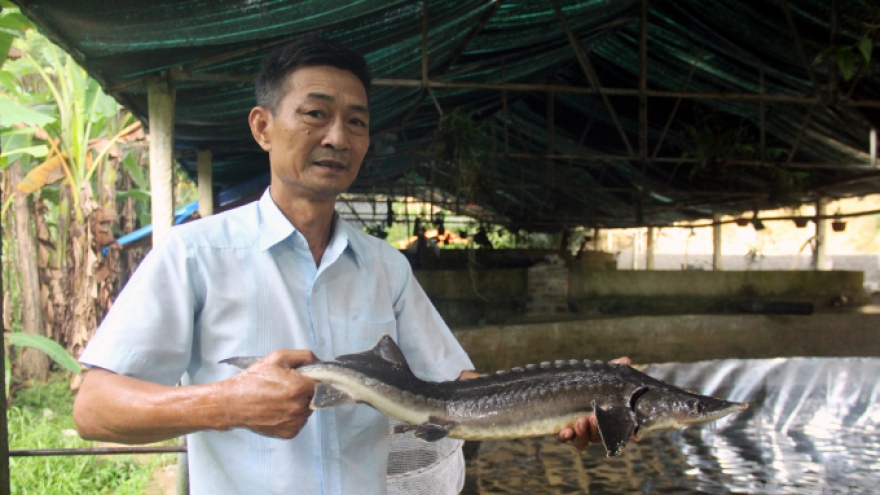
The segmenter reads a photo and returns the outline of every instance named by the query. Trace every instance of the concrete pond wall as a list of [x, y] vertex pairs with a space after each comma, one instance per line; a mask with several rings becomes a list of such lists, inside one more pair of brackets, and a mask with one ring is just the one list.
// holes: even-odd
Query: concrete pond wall
[[773, 302], [810, 303], [818, 310], [835, 307], [856, 307], [869, 303], [869, 295], [863, 290], [864, 277], [863, 272], [849, 271], [631, 271], [570, 269], [560, 263], [545, 263], [526, 268], [475, 270], [415, 270], [416, 277], [447, 323], [453, 327], [516, 322], [531, 318], [552, 317], [696, 314], [736, 314], [762, 311], [756, 304]]
[[481, 373], [542, 361], [561, 359], [595, 359], [608, 360], [623, 356], [629, 356], [635, 363], [692, 362], [713, 359], [736, 358], [740, 359], [803, 356], [848, 356], [861, 357], [880, 356], [880, 314], [849, 312], [829, 312], [803, 316], [761, 315], [679, 315], [594, 318], [580, 320], [458, 328], [453, 331]]
[[856, 307], [869, 303], [869, 296], [864, 289], [864, 273], [856, 271], [627, 271], [575, 270], [570, 272], [569, 285], [569, 299], [572, 311], [591, 314], [670, 314], [693, 313], [735, 313], [746, 312], [757, 303], [780, 302], [809, 303], [818, 309], [833, 307]]
[[[516, 268], [437, 270], [415, 270], [417, 279], [472, 358], [479, 371], [487, 372], [545, 360], [568, 359], [611, 359], [625, 355], [640, 363], [736, 358], [766, 358], [790, 356], [880, 356], [880, 313], [871, 313], [874, 307], [859, 308], [870, 301], [863, 287], [865, 274], [859, 271], [633, 271], [592, 269], [558, 260]], [[765, 313], [771, 302], [797, 309], [807, 302], [817, 311], [808, 315]]]

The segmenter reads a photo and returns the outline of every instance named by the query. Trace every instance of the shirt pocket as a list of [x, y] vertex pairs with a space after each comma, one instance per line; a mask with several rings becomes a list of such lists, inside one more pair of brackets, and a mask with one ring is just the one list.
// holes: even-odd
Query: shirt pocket
[[336, 337], [335, 346], [339, 354], [343, 354], [358, 353], [366, 351], [374, 347], [381, 337], [386, 334], [390, 336], [393, 340], [397, 341], [397, 320], [378, 321], [340, 320], [340, 323], [343, 331], [333, 336]]

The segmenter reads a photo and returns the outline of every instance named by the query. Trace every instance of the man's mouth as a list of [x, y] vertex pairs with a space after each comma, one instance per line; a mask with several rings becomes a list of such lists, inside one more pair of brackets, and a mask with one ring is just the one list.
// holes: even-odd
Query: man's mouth
[[338, 170], [342, 170], [346, 168], [346, 166], [343, 162], [331, 160], [319, 160], [317, 161], [311, 162], [316, 166], [334, 169]]

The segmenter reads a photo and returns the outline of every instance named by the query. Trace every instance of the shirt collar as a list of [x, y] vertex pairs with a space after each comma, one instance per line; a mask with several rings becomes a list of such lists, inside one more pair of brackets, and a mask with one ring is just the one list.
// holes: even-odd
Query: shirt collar
[[[267, 250], [297, 232], [292, 223], [287, 219], [274, 202], [267, 187], [258, 204], [260, 217], [259, 234], [259, 246], [262, 251]], [[356, 242], [357, 234], [352, 226], [336, 213], [335, 227], [327, 251], [342, 253], [346, 247], [350, 248], [357, 261], [362, 260], [363, 246]]]
[[296, 230], [292, 223], [287, 219], [274, 202], [267, 187], [258, 204], [260, 222], [259, 229], [259, 246], [261, 250], [265, 251], [292, 235]]

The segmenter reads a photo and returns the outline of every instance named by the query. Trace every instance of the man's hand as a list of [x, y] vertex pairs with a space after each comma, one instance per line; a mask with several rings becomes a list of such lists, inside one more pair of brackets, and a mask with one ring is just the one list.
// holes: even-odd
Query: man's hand
[[95, 367], [88, 371], [75, 401], [73, 415], [77, 430], [84, 439], [132, 444], [156, 442], [203, 430], [226, 430], [243, 427], [265, 435], [292, 439], [302, 428], [310, 414], [309, 404], [316, 382], [297, 373], [293, 366], [315, 362], [317, 358], [309, 351], [288, 351], [276, 351], [239, 374], [226, 380], [202, 385], [170, 386], [140, 380]]
[[309, 404], [314, 393], [315, 381], [296, 372], [295, 366], [316, 362], [317, 358], [311, 351], [295, 350], [280, 350], [272, 353], [249, 367], [243, 372], [225, 381], [224, 385], [234, 405], [230, 410], [230, 422], [266, 436], [288, 439], [295, 437], [304, 426], [311, 413]]
[[[592, 443], [601, 443], [601, 437], [599, 432], [598, 425], [595, 415], [592, 415], [579, 418], [571, 425], [561, 430], [558, 437], [560, 442], [565, 442], [572, 441], [574, 445], [578, 450], [583, 451]], [[631, 365], [631, 361], [627, 356], [610, 361], [613, 363]]]

